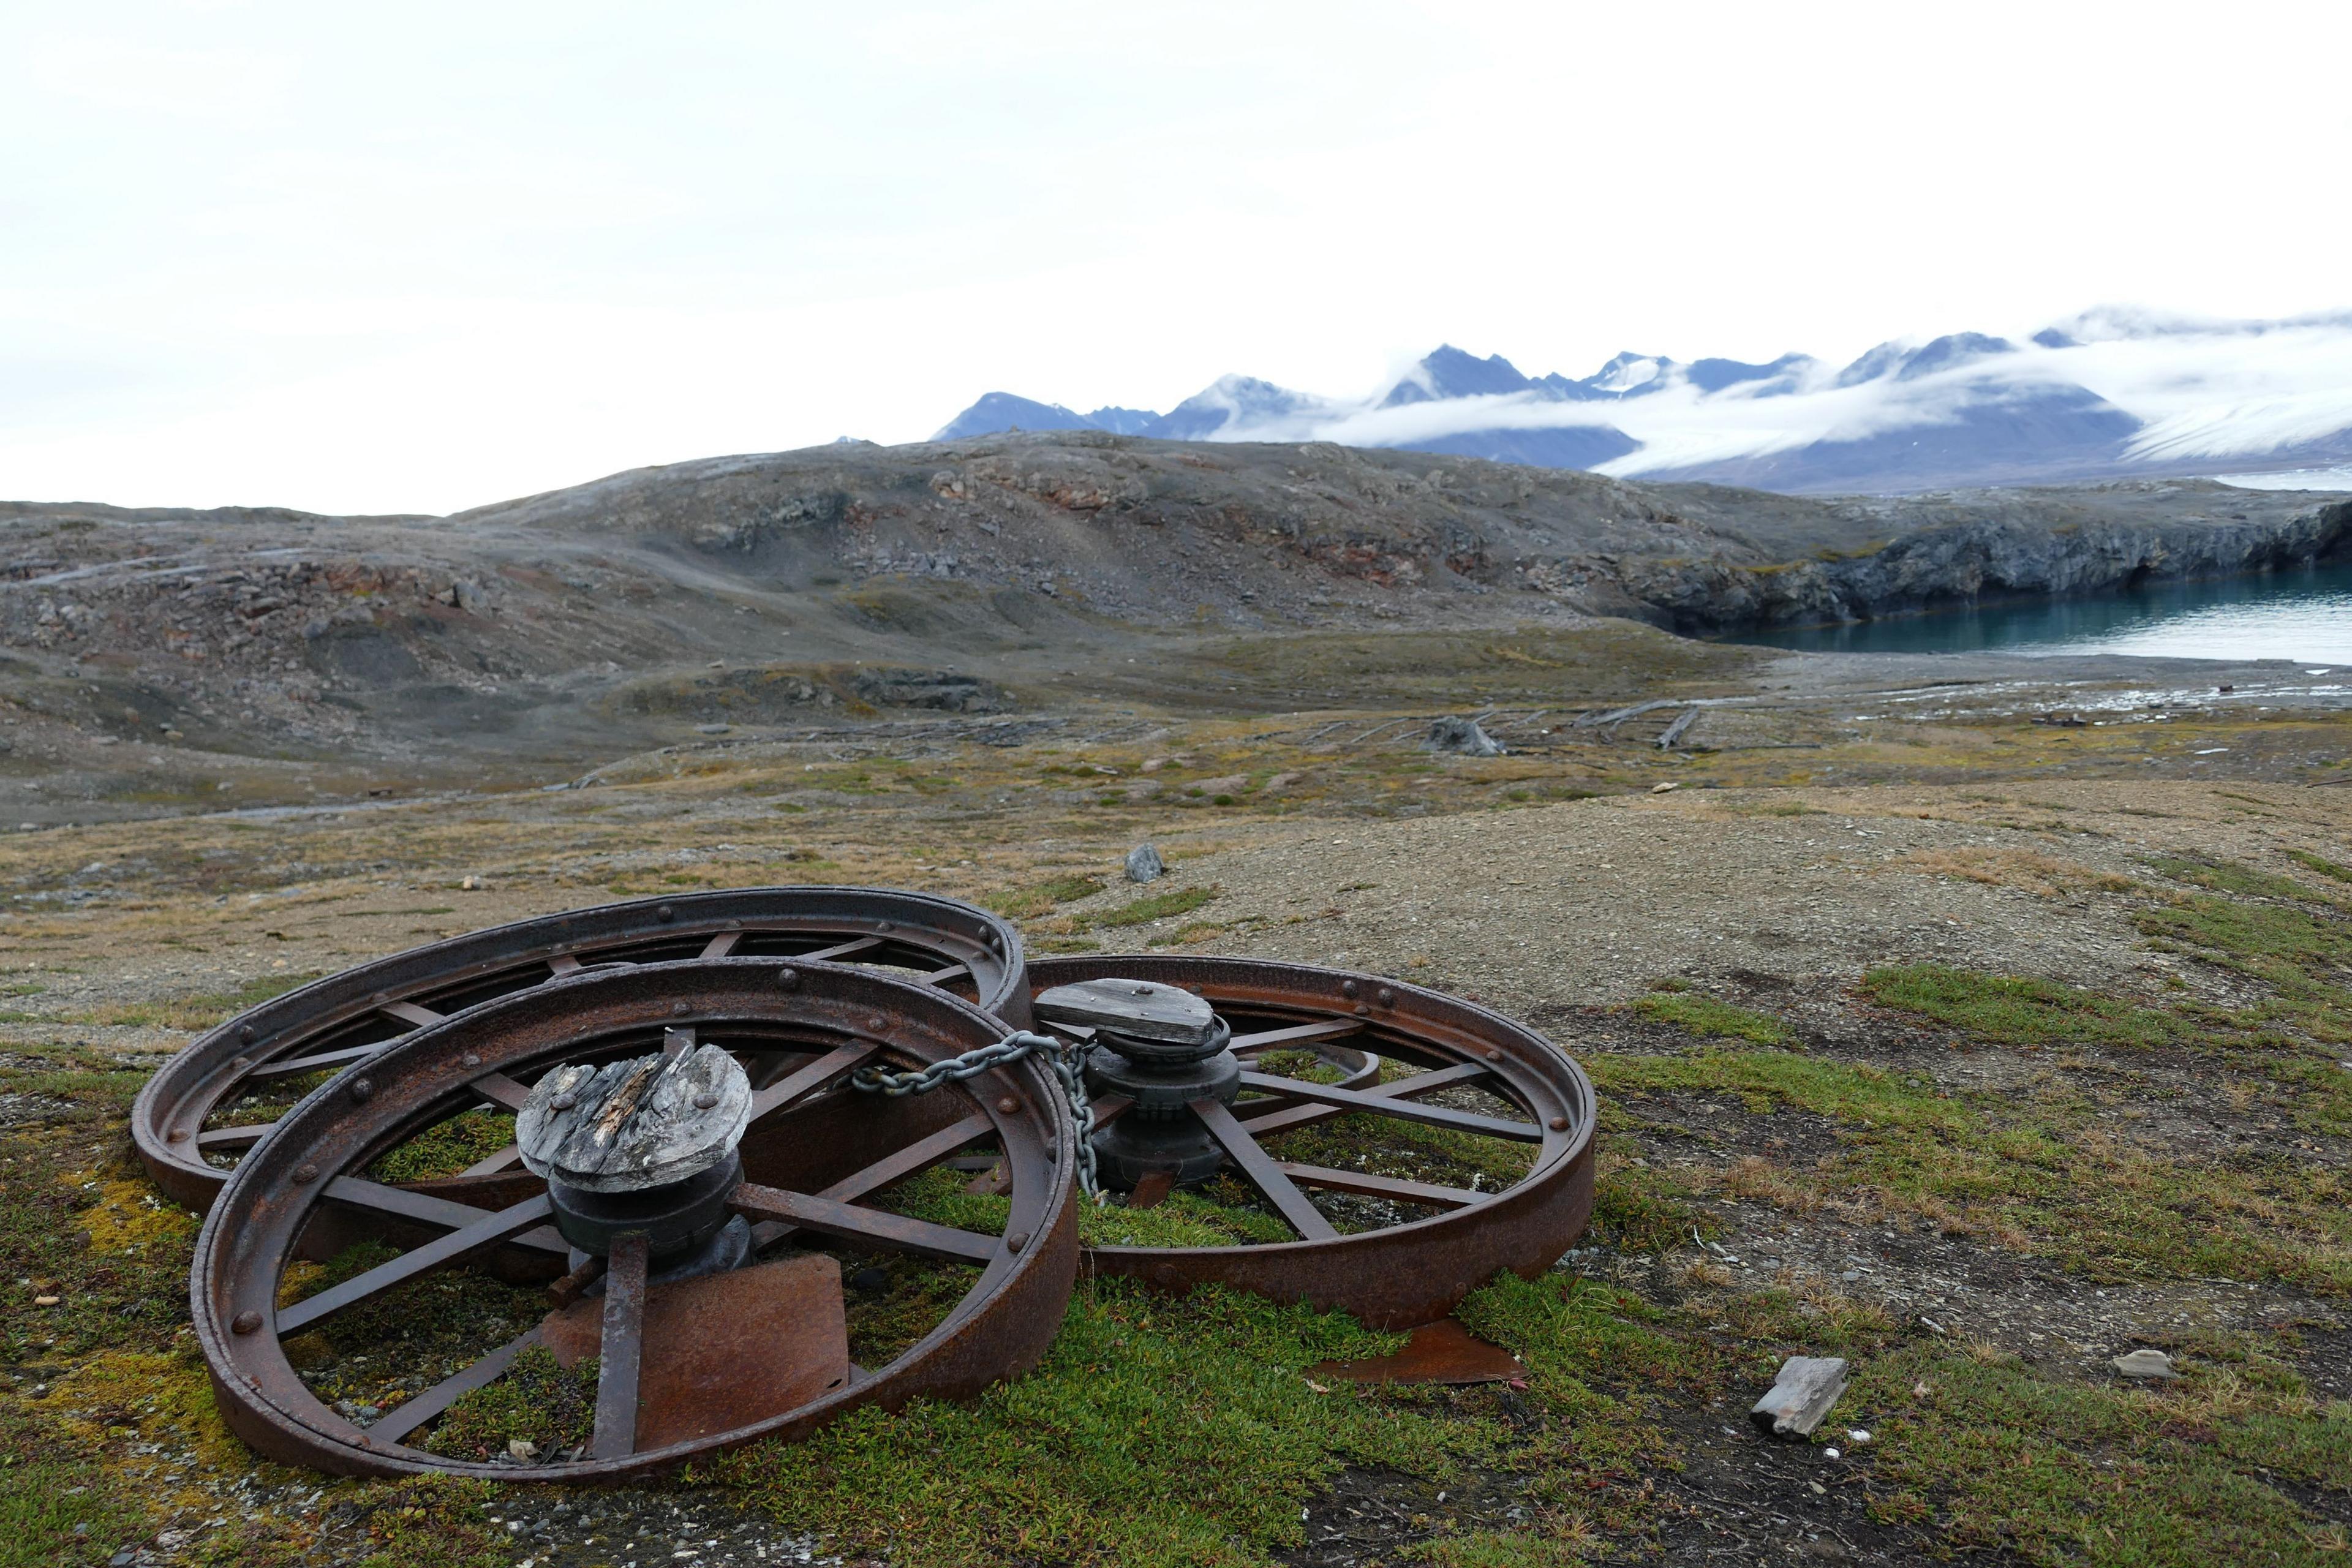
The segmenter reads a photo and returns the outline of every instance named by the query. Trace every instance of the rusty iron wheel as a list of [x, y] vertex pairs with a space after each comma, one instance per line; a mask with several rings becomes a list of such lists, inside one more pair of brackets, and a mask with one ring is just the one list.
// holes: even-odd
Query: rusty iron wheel
[[[695, 1457], [762, 1437], [796, 1438], [851, 1409], [924, 1396], [962, 1398], [1034, 1364], [1059, 1327], [1077, 1264], [1072, 1113], [1053, 1075], [1034, 1058], [904, 1099], [861, 1092], [845, 1080], [864, 1064], [917, 1068], [1002, 1039], [1003, 1021], [940, 991], [834, 963], [730, 958], [652, 963], [584, 973], [489, 1002], [423, 1028], [307, 1098], [235, 1170], [200, 1234], [192, 1275], [193, 1321], [225, 1418], [241, 1438], [268, 1458], [337, 1473], [376, 1476], [439, 1472], [499, 1479], [608, 1482], [653, 1475]], [[520, 1103], [527, 1083], [559, 1064], [695, 1047], [698, 1038], [735, 1054], [757, 1086], [728, 1209], [750, 1222], [751, 1258], [729, 1271], [647, 1282], [643, 1233], [613, 1245], [604, 1272], [551, 1229], [548, 1184], [519, 1168], [419, 1188], [383, 1181], [374, 1163], [459, 1116]], [[468, 1394], [488, 1387], [530, 1351], [600, 1358], [593, 1437], [529, 1462], [430, 1452], [432, 1424]], [[839, 1265], [818, 1247], [951, 1264], [971, 1284], [920, 1337], [871, 1370], [850, 1363]], [[891, 1190], [977, 1146], [992, 1151], [1003, 1229], [961, 1228], [877, 1207]], [[373, 1409], [331, 1402], [289, 1360], [289, 1340], [313, 1371], [321, 1364], [322, 1323], [362, 1336], [425, 1335], [404, 1352], [425, 1364], [386, 1368], [403, 1353], [361, 1357], [378, 1388], [389, 1369], [404, 1397]], [[402, 1289], [484, 1292], [500, 1312], [545, 1310], [549, 1300], [515, 1292], [548, 1280], [556, 1309], [503, 1344], [511, 1316], [467, 1320], [460, 1347], [439, 1342], [460, 1310], [428, 1310]], [[360, 1273], [289, 1300], [319, 1274], [295, 1267], [337, 1258]], [[633, 1369], [617, 1394], [612, 1366]]]
[[780, 887], [693, 893], [599, 906], [520, 921], [423, 946], [321, 979], [234, 1017], [191, 1043], [153, 1075], [137, 1097], [131, 1118], [135, 1151], [155, 1184], [174, 1200], [202, 1214], [228, 1177], [226, 1166], [258, 1142], [273, 1123], [268, 1113], [236, 1116], [239, 1101], [351, 1067], [414, 1031], [463, 1009], [603, 965], [734, 955], [845, 961], [889, 967], [967, 999], [1020, 1026], [1026, 1019], [1022, 950], [1016, 930], [987, 910], [929, 894], [862, 888]]
[[[1566, 1054], [1530, 1028], [1464, 1000], [1381, 977], [1275, 962], [1170, 955], [1091, 955], [1035, 961], [1028, 966], [1033, 993], [1086, 981], [1125, 978], [1178, 986], [1205, 997], [1232, 1028], [1231, 1048], [1243, 1060], [1242, 1098], [1228, 1110], [1209, 1102], [1193, 1109], [1235, 1176], [1293, 1233], [1287, 1241], [1202, 1247], [1088, 1246], [1084, 1267], [1176, 1293], [1219, 1282], [1280, 1300], [1347, 1310], [1374, 1328], [1406, 1328], [1443, 1318], [1465, 1295], [1505, 1268], [1530, 1279], [1554, 1263], [1580, 1236], [1592, 1208], [1596, 1099], [1588, 1077]], [[1286, 1158], [1282, 1137], [1355, 1115], [1531, 1146], [1525, 1172], [1501, 1189], [1483, 1191]], [[1276, 1051], [1313, 1052], [1327, 1069], [1322, 1082], [1264, 1070], [1257, 1058]], [[1310, 1193], [1362, 1200], [1336, 1226]], [[1098, 1124], [1116, 1120], [1127, 1104], [1108, 1095], [1095, 1102]], [[1430, 1100], [1475, 1098], [1471, 1109]], [[1138, 1187], [1139, 1206], [1161, 1198]]]

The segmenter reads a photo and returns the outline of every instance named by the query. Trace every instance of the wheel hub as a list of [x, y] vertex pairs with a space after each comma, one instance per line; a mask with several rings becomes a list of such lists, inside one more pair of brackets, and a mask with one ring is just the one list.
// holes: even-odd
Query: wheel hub
[[1037, 1016], [1092, 1040], [1086, 1078], [1090, 1094], [1122, 1096], [1133, 1103], [1118, 1119], [1093, 1134], [1098, 1180], [1107, 1187], [1128, 1193], [1152, 1176], [1180, 1186], [1209, 1180], [1223, 1163], [1223, 1153], [1192, 1108], [1204, 1100], [1230, 1107], [1241, 1093], [1241, 1066], [1230, 1047], [1231, 1028], [1201, 996], [1175, 986], [1116, 977], [1051, 988], [1034, 999]]

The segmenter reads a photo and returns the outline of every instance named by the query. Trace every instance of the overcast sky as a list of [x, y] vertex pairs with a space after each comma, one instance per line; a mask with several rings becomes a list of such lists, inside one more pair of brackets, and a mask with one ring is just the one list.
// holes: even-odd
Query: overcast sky
[[1969, 329], [2012, 332], [2106, 301], [2236, 317], [2352, 307], [2350, 7], [2334, 5], [1725, 5], [1413, 3], [786, 5], [205, 4], [0, 5], [0, 497], [147, 504], [273, 503], [331, 510], [446, 510], [668, 459], [862, 437], [919, 440], [982, 391], [1164, 408], [1228, 371], [1336, 394], [1368, 387], [1440, 341], [1580, 375], [1618, 350], [1768, 359], [1789, 348], [1842, 359], [1885, 337]]

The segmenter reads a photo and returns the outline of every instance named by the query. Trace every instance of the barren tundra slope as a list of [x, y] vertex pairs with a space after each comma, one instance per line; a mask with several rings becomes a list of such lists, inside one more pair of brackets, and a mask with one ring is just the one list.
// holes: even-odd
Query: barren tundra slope
[[[331, 518], [260, 508], [197, 511], [23, 504], [0, 508], [0, 668], [12, 718], [0, 762], [0, 812], [38, 822], [494, 782], [546, 783], [715, 723], [780, 725], [883, 715], [1030, 712], [1113, 701], [1231, 712], [1305, 710], [1360, 696], [1354, 674], [1385, 664], [1389, 691], [1453, 671], [1496, 697], [1498, 674], [1552, 700], [1644, 690], [1654, 678], [1737, 684], [1751, 655], [1650, 636], [1631, 621], [1689, 630], [1896, 610], [1986, 593], [2093, 591], [2133, 579], [2312, 560], [2352, 548], [2352, 501], [2189, 482], [1822, 501], [1699, 486], [1648, 486], [1455, 458], [1312, 446], [1206, 446], [1064, 432], [883, 449], [856, 444], [672, 465], [447, 517]], [[1516, 668], [1486, 656], [1484, 632], [1528, 630], [1544, 642]], [[1336, 641], [1374, 630], [1396, 657], [1338, 650]]]

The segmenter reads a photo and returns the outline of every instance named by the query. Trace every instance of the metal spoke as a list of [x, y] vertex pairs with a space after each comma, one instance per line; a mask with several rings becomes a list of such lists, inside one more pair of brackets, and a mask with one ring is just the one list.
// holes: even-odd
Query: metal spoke
[[968, 976], [971, 973], [968, 964], [959, 963], [918, 976], [919, 983], [928, 984], [938, 985], [961, 976]]
[[717, 934], [706, 944], [699, 956], [705, 959], [709, 959], [729, 956], [740, 941], [744, 933], [739, 931], [731, 931]]
[[1243, 1087], [1284, 1093], [1301, 1100], [1349, 1110], [1364, 1110], [1407, 1121], [1527, 1142], [1540, 1142], [1543, 1134], [1538, 1123], [1493, 1117], [1441, 1107], [1424, 1105], [1395, 1096], [1384, 1096], [1269, 1075], [1245, 1071], [1240, 1076]]
[[602, 1459], [625, 1457], [635, 1451], [649, 1247], [646, 1233], [633, 1230], [614, 1239], [608, 1256], [599, 1352], [599, 1373], [592, 1443], [592, 1457]]
[[1155, 1171], [1145, 1173], [1129, 1195], [1127, 1205], [1129, 1209], [1150, 1209], [1163, 1202], [1173, 1188], [1173, 1177], [1166, 1171]]
[[730, 1206], [748, 1218], [801, 1227], [882, 1248], [965, 1262], [989, 1263], [1003, 1244], [1001, 1238], [776, 1188], [746, 1183], [739, 1186], [730, 1200]]
[[446, 1412], [458, 1398], [487, 1385], [504, 1373], [520, 1352], [540, 1340], [540, 1329], [536, 1325], [523, 1334], [483, 1356], [462, 1371], [423, 1391], [384, 1415], [368, 1427], [368, 1436], [377, 1443], [398, 1443], [423, 1425]]
[[281, 1338], [362, 1300], [445, 1265], [470, 1252], [502, 1242], [548, 1218], [552, 1211], [550, 1197], [544, 1192], [406, 1252], [395, 1259], [278, 1312], [277, 1331]]
[[[994, 1130], [987, 1116], [975, 1114], [879, 1160], [822, 1190], [816, 1198], [840, 1204], [852, 1204], [939, 1163]], [[792, 1235], [793, 1227], [774, 1220], [754, 1226], [753, 1245], [763, 1248]], [[1004, 1187], [985, 1190], [1010, 1191], [1009, 1182]], [[983, 1190], [976, 1183], [969, 1191]]]
[[399, 1021], [419, 1027], [440, 1022], [446, 1015], [412, 1002], [395, 1001], [383, 1005], [378, 1010]]
[[314, 1055], [259, 1064], [244, 1075], [249, 1082], [265, 1082], [341, 1067], [379, 1054], [393, 1042], [387, 1041], [337, 1049]]
[[1233, 1037], [1228, 1045], [1237, 1055], [1250, 1054], [1285, 1045], [1292, 1045], [1318, 1040], [1328, 1040], [1359, 1032], [1365, 1026], [1360, 1019], [1335, 1019]]
[[485, 1099], [509, 1110], [520, 1111], [528, 1099], [530, 1090], [519, 1082], [502, 1073], [492, 1071], [472, 1080], [468, 1087]]
[[520, 1145], [510, 1143], [467, 1168], [463, 1174], [468, 1176], [493, 1174], [511, 1168], [520, 1162]]
[[875, 1042], [858, 1041], [841, 1047], [752, 1096], [748, 1118], [754, 1121], [827, 1085], [859, 1067], [880, 1047]]
[[580, 971], [583, 966], [581, 960], [569, 953], [554, 955], [546, 961], [553, 978], [560, 979]]
[[[1490, 1070], [1485, 1064], [1463, 1063], [1449, 1068], [1416, 1075], [1358, 1092], [1361, 1097], [1389, 1100], [1417, 1096], [1485, 1077]], [[1243, 1125], [1255, 1137], [1261, 1138], [1298, 1126], [1318, 1123], [1347, 1113], [1348, 1108], [1327, 1104], [1297, 1105], [1251, 1119]], [[1296, 1080], [1281, 1079], [1286, 1085]]]
[[797, 955], [801, 959], [815, 961], [836, 961], [882, 946], [882, 938], [866, 936], [815, 951]]
[[[457, 1231], [490, 1216], [490, 1211], [426, 1193], [351, 1177], [337, 1177], [331, 1181], [324, 1193], [326, 1199], [414, 1221]], [[569, 1247], [551, 1226], [527, 1231], [511, 1238], [511, 1244], [562, 1255], [569, 1254]]]
[[1193, 1100], [1190, 1107], [1244, 1175], [1276, 1209], [1303, 1239], [1314, 1241], [1336, 1239], [1339, 1233], [1255, 1142], [1227, 1108], [1213, 1099]]
[[1277, 1167], [1296, 1183], [1305, 1186], [1390, 1198], [1451, 1209], [1468, 1207], [1494, 1195], [1458, 1188], [1317, 1166], [1277, 1162]]
[[259, 1142], [275, 1124], [247, 1124], [200, 1131], [196, 1139], [199, 1148], [204, 1150], [247, 1148]]

